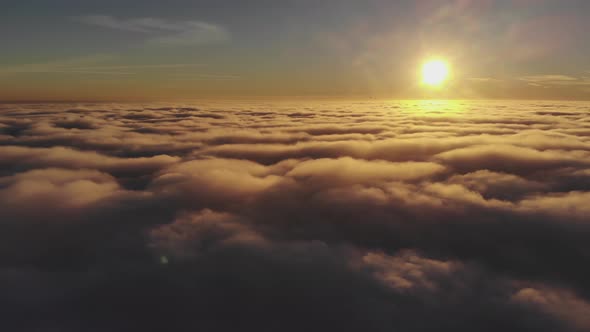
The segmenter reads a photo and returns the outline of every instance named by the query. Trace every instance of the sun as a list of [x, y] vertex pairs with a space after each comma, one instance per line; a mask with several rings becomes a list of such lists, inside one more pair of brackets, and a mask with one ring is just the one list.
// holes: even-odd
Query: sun
[[435, 87], [442, 85], [448, 78], [449, 74], [449, 65], [445, 61], [441, 60], [430, 60], [425, 63], [422, 67], [422, 82], [427, 85]]

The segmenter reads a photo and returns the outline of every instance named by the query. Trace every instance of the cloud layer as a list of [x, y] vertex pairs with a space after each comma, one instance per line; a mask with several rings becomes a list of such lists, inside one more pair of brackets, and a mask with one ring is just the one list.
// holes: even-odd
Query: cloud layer
[[[586, 331], [590, 329], [590, 270], [585, 263], [590, 259], [590, 117], [587, 104], [555, 102], [351, 102], [285, 103], [238, 102], [189, 104], [56, 104], [0, 105], [0, 286], [7, 330], [114, 331], [203, 331]], [[151, 29], [152, 24], [134, 22], [140, 29]]]
[[150, 36], [147, 40], [147, 43], [161, 45], [195, 45], [227, 41], [230, 37], [229, 32], [224, 28], [218, 25], [200, 21], [172, 21], [159, 18], [153, 18], [149, 17], [141, 18], [132, 18], [124, 19], [106, 15], [90, 15], [77, 17], [76, 20], [83, 23], [100, 27], [122, 31], [146, 34]]

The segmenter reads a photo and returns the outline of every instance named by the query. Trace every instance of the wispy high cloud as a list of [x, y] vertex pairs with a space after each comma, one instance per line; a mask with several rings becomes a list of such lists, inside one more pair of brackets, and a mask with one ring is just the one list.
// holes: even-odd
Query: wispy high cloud
[[169, 45], [196, 45], [221, 42], [226, 41], [230, 39], [230, 33], [223, 27], [215, 24], [199, 21], [192, 20], [188, 21], [174, 21], [157, 18], [134, 18], [124, 19], [106, 15], [90, 15], [77, 17], [75, 19], [80, 22], [91, 25], [112, 29], [140, 33], [148, 35], [146, 42], [150, 44]]
[[501, 82], [502, 80], [490, 77], [474, 77], [472, 78], [468, 78], [469, 81], [481, 83], [496, 82]]
[[164, 73], [168, 76], [189, 77], [193, 78], [198, 77], [201, 79], [235, 79], [236, 77], [232, 75], [190, 73], [191, 69], [208, 67], [206, 64], [196, 63], [162, 63], [140, 64], [112, 64], [116, 60], [121, 60], [113, 55], [95, 55], [90, 56], [35, 63], [28, 63], [6, 66], [0, 66], [0, 75], [19, 74], [59, 74], [104, 75], [133, 75], [141, 73]]
[[524, 76], [519, 78], [520, 81], [526, 82], [530, 85], [535, 86], [581, 86], [590, 85], [590, 81], [586, 78], [580, 78], [572, 76], [559, 74], [551, 74], [549, 75], [538, 75]]
[[113, 60], [115, 58], [113, 55], [103, 54], [95, 55], [71, 58], [51, 61], [19, 64], [18, 65], [0, 66], [0, 74], [27, 73], [67, 73], [90, 74], [126, 74], [119, 70], [111, 70], [114, 68], [103, 68], [99, 66], [102, 63]]
[[75, 74], [108, 75], [129, 75], [136, 74], [141, 71], [144, 72], [150, 70], [162, 70], [183, 69], [204, 66], [199, 64], [165, 64], [143, 65], [131, 65], [109, 66], [87, 66], [65, 65], [50, 63], [33, 63], [13, 66], [0, 67], [0, 74], [23, 73], [52, 73]]

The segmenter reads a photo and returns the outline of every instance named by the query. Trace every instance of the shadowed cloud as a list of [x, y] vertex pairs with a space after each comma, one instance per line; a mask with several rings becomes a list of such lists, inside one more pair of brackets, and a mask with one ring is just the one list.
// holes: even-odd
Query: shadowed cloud
[[[580, 103], [518, 102], [459, 102], [423, 107], [413, 102], [319, 103], [314, 104], [202, 103], [167, 104], [1, 105], [0, 116], [0, 288], [4, 295], [0, 301], [8, 316], [3, 325], [12, 330], [78, 330], [271, 331], [586, 331], [590, 325], [587, 318], [590, 306], [589, 261], [590, 141], [588, 107]], [[118, 28], [143, 33], [161, 21], [109, 21]]]

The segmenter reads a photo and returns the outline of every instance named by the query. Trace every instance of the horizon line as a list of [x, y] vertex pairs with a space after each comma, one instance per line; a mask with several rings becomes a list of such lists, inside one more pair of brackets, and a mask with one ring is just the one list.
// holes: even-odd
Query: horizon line
[[352, 97], [306, 96], [242, 96], [220, 98], [216, 97], [198, 98], [184, 99], [186, 98], [170, 99], [73, 99], [36, 99], [28, 100], [24, 99], [6, 100], [0, 100], [0, 104], [33, 104], [37, 103], [50, 104], [83, 103], [142, 103], [197, 102], [244, 101], [294, 101], [298, 100], [305, 101], [357, 101], [361, 100], [366, 101], [370, 100], [377, 101], [562, 101], [577, 102], [590, 101], [590, 96], [588, 99], [572, 98], [549, 98], [545, 99], [533, 98], [398, 98], [376, 97]]

